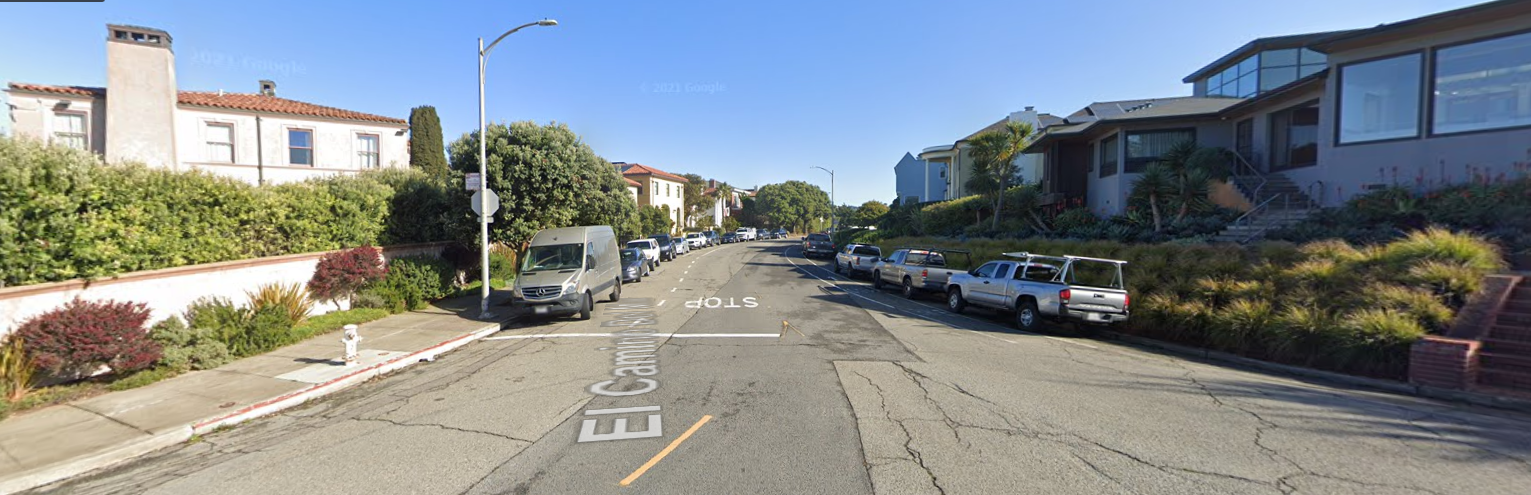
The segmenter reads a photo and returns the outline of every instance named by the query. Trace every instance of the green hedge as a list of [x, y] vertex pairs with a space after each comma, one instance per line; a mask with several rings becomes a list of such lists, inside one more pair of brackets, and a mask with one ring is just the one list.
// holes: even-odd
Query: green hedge
[[1474, 182], [1435, 189], [1430, 189], [1422, 185], [1413, 187], [1397, 186], [1355, 197], [1340, 207], [1322, 210], [1304, 222], [1268, 233], [1268, 238], [1299, 242], [1335, 238], [1364, 243], [1384, 242], [1399, 238], [1403, 232], [1435, 225], [1457, 230], [1468, 230], [1484, 235], [1505, 247], [1508, 252], [1518, 254], [1531, 253], [1531, 178], [1524, 177], [1525, 171], [1517, 178], [1479, 176]]
[[457, 207], [467, 200], [454, 179], [433, 180], [414, 170], [386, 170], [264, 187], [201, 172], [183, 172], [132, 165], [107, 165], [90, 152], [47, 146], [33, 140], [0, 138], [0, 283], [13, 286], [257, 257], [337, 249], [362, 245], [383, 245], [457, 239], [471, 227], [468, 209]]
[[1132, 295], [1133, 318], [1123, 330], [1130, 333], [1263, 359], [1359, 374], [1399, 379], [1405, 375], [1409, 346], [1425, 334], [1443, 330], [1468, 296], [1480, 290], [1483, 277], [1504, 267], [1499, 248], [1481, 237], [1428, 228], [1390, 243], [1358, 247], [1339, 241], [1321, 241], [1302, 245], [1274, 242], [1251, 246], [1191, 244], [1125, 244], [1107, 241], [1011, 240], [980, 240], [964, 242], [935, 238], [894, 238], [880, 243], [885, 253], [900, 246], [934, 246], [972, 250], [974, 264], [1001, 258], [1004, 251], [1025, 251], [1054, 255], [1066, 254], [1127, 260], [1126, 283]]

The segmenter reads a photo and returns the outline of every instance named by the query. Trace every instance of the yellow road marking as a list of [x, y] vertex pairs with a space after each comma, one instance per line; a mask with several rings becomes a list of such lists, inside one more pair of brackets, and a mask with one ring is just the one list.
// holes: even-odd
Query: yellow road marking
[[634, 481], [655, 465], [675, 449], [703, 425], [712, 419], [712, 415], [704, 415], [701, 419], [661, 451], [631, 474], [622, 480], [619, 484], [621, 486], [628, 486]]

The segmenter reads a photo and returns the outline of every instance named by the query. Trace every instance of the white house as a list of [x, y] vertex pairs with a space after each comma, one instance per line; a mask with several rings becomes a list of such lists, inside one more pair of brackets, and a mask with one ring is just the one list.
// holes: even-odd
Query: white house
[[686, 178], [660, 170], [656, 168], [635, 163], [613, 162], [617, 169], [625, 178], [638, 183], [636, 199], [639, 206], [659, 206], [664, 207], [672, 220], [673, 232], [680, 232], [685, 228], [686, 218], [684, 210], [684, 185], [689, 182]]
[[136, 161], [150, 166], [184, 170], [198, 169], [255, 183], [280, 183], [371, 169], [408, 166], [408, 121], [276, 97], [274, 81], [260, 80], [258, 93], [182, 91], [176, 87], [175, 63], [170, 34], [157, 29], [108, 24], [107, 51], [107, 87], [65, 86], [9, 82], [7, 111], [12, 134], [95, 151], [111, 162]]

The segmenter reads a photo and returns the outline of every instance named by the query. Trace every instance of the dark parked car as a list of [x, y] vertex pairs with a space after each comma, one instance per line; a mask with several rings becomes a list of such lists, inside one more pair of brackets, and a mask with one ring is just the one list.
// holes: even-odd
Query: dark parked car
[[641, 282], [642, 278], [649, 275], [649, 261], [644, 255], [642, 250], [634, 248], [621, 249], [620, 256], [622, 267], [621, 275], [623, 283], [634, 282], [632, 283]]
[[722, 242], [726, 244], [729, 243], [734, 243], [739, 241], [738, 235], [733, 232], [729, 232], [722, 235]]
[[673, 260], [677, 257], [677, 253], [673, 244], [673, 238], [665, 234], [659, 234], [648, 237], [654, 240], [659, 243], [661, 261], [668, 261]]
[[715, 246], [721, 244], [722, 240], [717, 232], [712, 230], [708, 230], [701, 233], [708, 239], [709, 246]]
[[803, 243], [804, 256], [810, 258], [816, 255], [823, 257], [831, 257], [836, 253], [833, 244], [829, 235], [821, 233], [814, 233], [808, 235]]

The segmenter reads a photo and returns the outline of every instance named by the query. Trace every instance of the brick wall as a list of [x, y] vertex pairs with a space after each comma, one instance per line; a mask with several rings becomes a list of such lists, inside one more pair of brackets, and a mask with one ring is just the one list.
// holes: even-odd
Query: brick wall
[[1481, 339], [1492, 324], [1498, 312], [1512, 291], [1522, 280], [1522, 276], [1505, 274], [1487, 275], [1483, 282], [1483, 289], [1477, 294], [1470, 298], [1457, 314], [1449, 330], [1445, 335], [1453, 338], [1474, 340]]
[[1459, 339], [1436, 336], [1427, 336], [1412, 345], [1409, 368], [1409, 381], [1416, 385], [1461, 390], [1469, 388], [1477, 380], [1478, 364], [1478, 353], [1482, 342], [1474, 340]]

